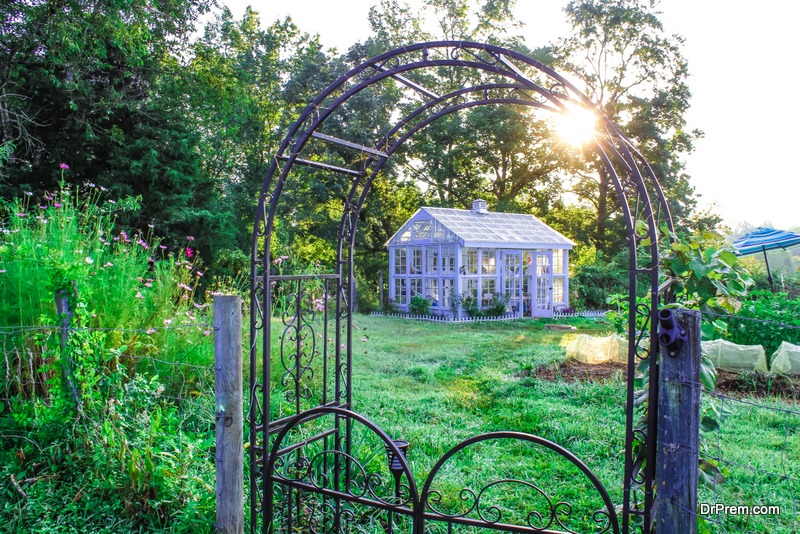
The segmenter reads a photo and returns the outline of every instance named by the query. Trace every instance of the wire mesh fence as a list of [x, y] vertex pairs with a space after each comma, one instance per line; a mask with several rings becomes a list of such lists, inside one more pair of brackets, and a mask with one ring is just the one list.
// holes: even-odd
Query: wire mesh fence
[[[711, 533], [796, 533], [800, 531], [800, 403], [800, 380], [797, 376], [739, 370], [726, 376], [727, 386], [721, 390], [710, 391], [700, 384], [689, 384], [702, 391], [702, 413], [714, 416], [703, 420], [700, 451], [696, 451], [702, 466], [706, 467], [704, 481], [699, 489], [699, 508], [695, 512]], [[712, 319], [726, 321], [729, 329], [745, 324], [747, 328], [771, 327], [787, 337], [794, 337], [799, 327], [774, 320], [708, 313]]]
[[[215, 423], [213, 326], [200, 320], [138, 328], [90, 328], [53, 325], [0, 327], [0, 453], [6, 461], [0, 469], [0, 499], [7, 503], [0, 512], [0, 520], [10, 528], [53, 528], [56, 524], [84, 523], [94, 529], [122, 532], [160, 528], [164, 525], [182, 525], [190, 531], [213, 531], [215, 496]], [[64, 492], [65, 507], [36, 518], [38, 503]], [[96, 517], [116, 499], [125, 503], [101, 520]]]
[[777, 400], [760, 402], [747, 398], [737, 398], [717, 392], [706, 391], [699, 383], [691, 385], [703, 390], [705, 408], [712, 407], [720, 416], [718, 425], [703, 434], [699, 456], [700, 465], [712, 466], [717, 474], [706, 475], [706, 483], [700, 486], [698, 515], [708, 524], [712, 532], [729, 533], [799, 532], [800, 526], [800, 407]]

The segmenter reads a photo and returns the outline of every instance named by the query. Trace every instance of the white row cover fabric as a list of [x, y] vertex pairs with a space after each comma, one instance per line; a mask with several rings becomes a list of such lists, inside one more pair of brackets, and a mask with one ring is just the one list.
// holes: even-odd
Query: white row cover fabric
[[756, 371], [767, 372], [767, 361], [764, 349], [761, 345], [739, 345], [726, 340], [718, 339], [717, 340], [705, 341], [701, 342], [702, 351], [709, 357], [716, 368], [721, 369], [735, 371]]
[[580, 362], [590, 364], [597, 364], [610, 362], [627, 363], [627, 339], [615, 334], [604, 337], [597, 337], [584, 334], [580, 334], [566, 346], [566, 353], [568, 358], [572, 358]]
[[777, 372], [793, 374], [800, 374], [800, 346], [784, 341], [771, 357], [770, 368], [772, 372]]

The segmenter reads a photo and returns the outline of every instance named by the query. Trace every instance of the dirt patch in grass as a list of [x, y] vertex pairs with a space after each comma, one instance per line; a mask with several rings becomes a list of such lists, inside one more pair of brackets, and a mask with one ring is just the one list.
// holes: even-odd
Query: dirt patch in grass
[[718, 371], [717, 391], [724, 394], [735, 396], [776, 397], [797, 402], [800, 401], [800, 376], [780, 374], [769, 374], [755, 371], [738, 373], [721, 370]]
[[554, 381], [560, 380], [565, 382], [586, 381], [598, 382], [611, 379], [620, 380], [624, 380], [626, 376], [626, 365], [621, 363], [615, 363], [611, 362], [599, 364], [586, 364], [570, 359], [556, 366], [549, 366], [537, 368], [533, 372], [527, 371], [529, 377], [531, 374], [536, 378]]
[[[776, 397], [800, 402], [800, 376], [782, 375], [771, 375], [766, 373], [754, 372], [735, 373], [719, 369], [716, 391], [722, 394], [737, 397]], [[532, 376], [543, 380], [571, 382], [579, 381], [586, 382], [600, 382], [608, 380], [615, 380], [624, 381], [627, 374], [627, 365], [619, 363], [585, 364], [572, 359], [554, 366], [543, 366], [532, 371], [522, 371], [519, 376]]]

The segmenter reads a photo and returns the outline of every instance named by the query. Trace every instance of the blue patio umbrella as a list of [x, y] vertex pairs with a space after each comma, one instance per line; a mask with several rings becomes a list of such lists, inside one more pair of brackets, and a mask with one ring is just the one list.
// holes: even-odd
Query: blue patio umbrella
[[774, 293], [773, 279], [771, 275], [767, 255], [767, 251], [780, 248], [785, 249], [796, 245], [800, 245], [800, 234], [792, 232], [760, 227], [753, 231], [734, 241], [733, 244], [738, 250], [737, 255], [742, 256], [762, 252], [765, 260], [770, 286]]

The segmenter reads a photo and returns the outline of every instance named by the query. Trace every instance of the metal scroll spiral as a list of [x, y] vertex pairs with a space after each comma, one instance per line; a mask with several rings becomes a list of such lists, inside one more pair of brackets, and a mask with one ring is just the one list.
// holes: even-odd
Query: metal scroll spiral
[[381, 473], [371, 472], [353, 456], [342, 451], [330, 449], [319, 452], [311, 457], [300, 455], [289, 461], [282, 458], [275, 463], [276, 476], [284, 480], [302, 482], [320, 490], [341, 490], [345, 485], [343, 480], [336, 480], [333, 472], [338, 471], [340, 475], [346, 471], [350, 472], [347, 488], [347, 495], [360, 499], [368, 499], [383, 505], [397, 507], [408, 505], [411, 501], [410, 491], [407, 486], [400, 485], [400, 492], [396, 495]]
[[[503, 479], [489, 483], [477, 491], [470, 488], [465, 488], [460, 491], [459, 498], [467, 509], [460, 513], [449, 514], [440, 509], [443, 501], [441, 492], [437, 490], [431, 491], [428, 496], [428, 507], [444, 519], [454, 519], [461, 518], [468, 519], [470, 515], [489, 525], [495, 525], [504, 524], [515, 525], [512, 520], [505, 516], [500, 506], [486, 503], [488, 492], [503, 485], [518, 485], [532, 490], [544, 500], [543, 510], [528, 510], [525, 515], [525, 525], [516, 525], [527, 527], [533, 532], [545, 530], [557, 525], [566, 533], [580, 534], [565, 525], [564, 521], [572, 515], [572, 506], [566, 502], [553, 503], [552, 499], [539, 487], [531, 482], [515, 479]], [[608, 512], [604, 510], [598, 510], [593, 513], [593, 521], [603, 529], [598, 532], [609, 532], [611, 528], [611, 522]]]
[[310, 133], [312, 129], [319, 119], [319, 110], [315, 109], [311, 109], [295, 135], [289, 139], [289, 145], [293, 147], [297, 145], [300, 137]]
[[[636, 356], [640, 361], [649, 359], [650, 353], [649, 348], [646, 344], [646, 340], [649, 340], [649, 328], [651, 313], [651, 306], [645, 303], [637, 303], [635, 310], [637, 318], [636, 322], [637, 328], [635, 333], [636, 339], [635, 346]], [[641, 327], [638, 326], [640, 322], [641, 317]]]
[[[312, 366], [317, 353], [315, 329], [312, 323], [314, 316], [313, 308], [307, 309], [304, 305], [309, 296], [308, 289], [301, 286], [298, 280], [297, 290], [287, 295], [289, 303], [281, 318], [285, 328], [281, 336], [280, 351], [280, 357], [282, 365], [285, 370], [282, 376], [281, 384], [285, 389], [284, 398], [289, 402], [295, 402], [300, 399], [309, 400], [312, 394], [307, 384], [314, 379], [315, 372]], [[298, 308], [297, 301], [301, 303]]]
[[358, 72], [356, 76], [359, 81], [364, 82], [368, 81], [374, 76], [386, 71], [400, 67], [400, 59], [396, 56], [392, 56], [381, 62], [372, 64]]

